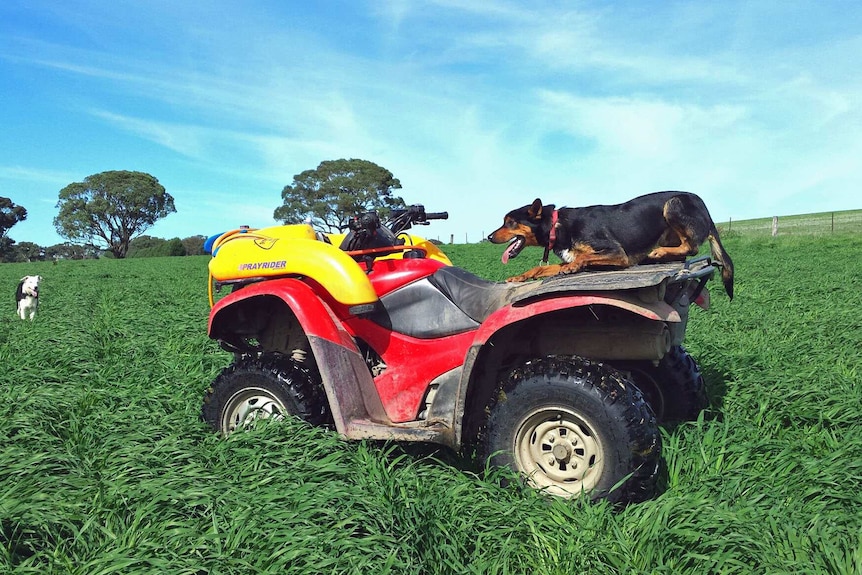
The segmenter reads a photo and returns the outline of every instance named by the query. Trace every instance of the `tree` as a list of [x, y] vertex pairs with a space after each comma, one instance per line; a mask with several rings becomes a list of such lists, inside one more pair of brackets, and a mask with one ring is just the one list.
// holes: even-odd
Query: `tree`
[[61, 259], [81, 260], [82, 259], [96, 259], [100, 256], [99, 252], [90, 246], [86, 248], [84, 246], [72, 244], [67, 242], [67, 243], [50, 246], [45, 249], [46, 259], [56, 260]]
[[147, 235], [140, 235], [130, 241], [129, 247], [126, 254], [126, 258], [147, 257], [154, 257], [162, 254], [160, 252], [166, 242], [164, 239]]
[[141, 172], [121, 171], [108, 171], [89, 176], [82, 182], [73, 183], [60, 190], [57, 206], [60, 210], [53, 222], [58, 234], [70, 241], [96, 247], [96, 242], [100, 243], [118, 259], [126, 256], [131, 240], [150, 228], [155, 222], [176, 211], [173, 198], [154, 176]]
[[185, 250], [186, 255], [192, 256], [195, 255], [205, 255], [204, 244], [207, 238], [202, 235], [195, 235], [182, 239], [182, 244]]
[[0, 261], [15, 261], [16, 257], [15, 251], [13, 247], [15, 241], [7, 236], [9, 229], [19, 222], [25, 220], [27, 216], [27, 212], [24, 207], [16, 205], [8, 198], [4, 197], [0, 197]]
[[45, 249], [32, 242], [23, 241], [16, 244], [14, 250], [17, 255], [16, 261], [27, 262], [32, 261], [43, 260], [45, 257]]
[[13, 239], [4, 236], [0, 236], [0, 262], [13, 262], [17, 261], [17, 253], [14, 246], [15, 242]]
[[142, 235], [132, 240], [126, 257], [130, 258], [151, 257], [180, 256], [186, 256], [186, 251], [182, 241], [178, 237], [170, 240], [154, 237], [146, 235]]
[[8, 198], [4, 197], [0, 197], [0, 238], [6, 237], [8, 230], [20, 221], [24, 221], [27, 216], [27, 211], [24, 207], [16, 205]]
[[406, 206], [404, 199], [392, 195], [392, 190], [402, 188], [399, 180], [389, 171], [369, 161], [358, 159], [323, 161], [315, 170], [307, 170], [295, 176], [292, 184], [285, 187], [282, 192], [283, 205], [274, 210], [274, 218], [285, 223], [299, 223], [310, 219], [313, 227], [329, 232], [344, 230], [352, 216], [365, 211], [377, 210], [384, 219], [391, 209]]
[[177, 237], [167, 240], [165, 247], [165, 255], [173, 257], [176, 256], [183, 256], [187, 255], [186, 251], [181, 239]]

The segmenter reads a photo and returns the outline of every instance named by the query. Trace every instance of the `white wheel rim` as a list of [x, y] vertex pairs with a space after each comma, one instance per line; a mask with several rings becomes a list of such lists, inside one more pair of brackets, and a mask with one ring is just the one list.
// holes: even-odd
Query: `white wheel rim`
[[262, 388], [245, 388], [234, 394], [227, 402], [223, 415], [221, 427], [224, 434], [228, 435], [238, 429], [250, 426], [255, 421], [261, 419], [273, 419], [278, 421], [283, 420], [288, 412], [280, 400], [273, 394]]
[[603, 461], [603, 449], [595, 429], [574, 411], [558, 407], [545, 407], [534, 410], [523, 419], [515, 436], [514, 447], [515, 462], [520, 472], [524, 474], [530, 484], [551, 494], [564, 497], [576, 497], [594, 488], [600, 480], [604, 466]]

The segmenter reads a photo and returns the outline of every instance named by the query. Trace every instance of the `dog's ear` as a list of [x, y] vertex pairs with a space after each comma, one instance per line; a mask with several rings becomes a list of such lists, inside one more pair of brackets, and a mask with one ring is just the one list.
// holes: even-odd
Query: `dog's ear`
[[542, 203], [540, 199], [536, 198], [528, 210], [528, 213], [530, 217], [537, 220], [541, 219], [542, 211]]

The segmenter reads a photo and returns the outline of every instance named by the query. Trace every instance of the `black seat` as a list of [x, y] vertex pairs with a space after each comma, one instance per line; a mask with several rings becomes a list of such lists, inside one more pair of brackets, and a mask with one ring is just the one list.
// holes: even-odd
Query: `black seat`
[[461, 268], [455, 267], [445, 267], [440, 269], [427, 279], [468, 316], [479, 323], [483, 322], [489, 315], [501, 307], [522, 298], [526, 291], [533, 291], [536, 284], [516, 284], [490, 281], [479, 277]]

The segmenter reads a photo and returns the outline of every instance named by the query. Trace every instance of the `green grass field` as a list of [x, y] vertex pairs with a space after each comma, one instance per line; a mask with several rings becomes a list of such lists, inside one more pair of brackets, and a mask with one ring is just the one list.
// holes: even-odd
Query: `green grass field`
[[[260, 426], [222, 441], [198, 420], [203, 389], [231, 358], [206, 337], [206, 257], [11, 264], [0, 266], [0, 287], [9, 295], [0, 322], [0, 573], [145, 574], [353, 573], [434, 574], [606, 574], [862, 574], [862, 391], [859, 352], [862, 347], [862, 236], [853, 234], [759, 236], [739, 233], [736, 222], [724, 242], [737, 267], [736, 299], [731, 303], [714, 280], [712, 310], [692, 310], [686, 346], [702, 365], [712, 404], [701, 420], [663, 431], [666, 488], [656, 499], [616, 511], [606, 504], [550, 499], [516, 485], [501, 487], [499, 472], [477, 474], [453, 453], [428, 447], [341, 441], [335, 434], [293, 422]], [[536, 264], [541, 252], [526, 251], [506, 269], [499, 262], [502, 245], [444, 246], [456, 264], [496, 280]], [[33, 323], [19, 321], [14, 313], [14, 286], [25, 273], [44, 276], [39, 315]]]

